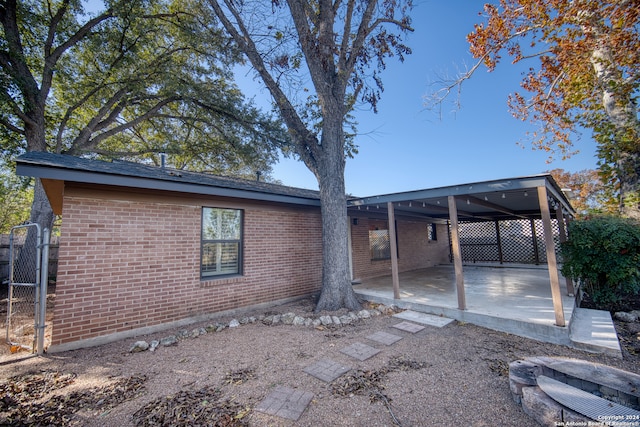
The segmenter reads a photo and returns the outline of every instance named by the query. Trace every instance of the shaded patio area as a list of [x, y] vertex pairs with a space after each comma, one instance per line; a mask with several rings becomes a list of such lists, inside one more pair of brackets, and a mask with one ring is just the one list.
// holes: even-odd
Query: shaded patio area
[[566, 345], [570, 345], [569, 330], [576, 299], [567, 295], [566, 289], [562, 289], [562, 307], [567, 324], [564, 328], [556, 326], [550, 283], [549, 272], [546, 266], [512, 266], [464, 265], [464, 288], [466, 296], [466, 310], [459, 310], [456, 289], [456, 278], [453, 265], [441, 265], [434, 267], [399, 273], [400, 291], [400, 299], [394, 299], [392, 280], [391, 275], [363, 280], [360, 284], [354, 285], [355, 292], [365, 299], [388, 304], [395, 304], [402, 308], [443, 316], [505, 332], [553, 343]]

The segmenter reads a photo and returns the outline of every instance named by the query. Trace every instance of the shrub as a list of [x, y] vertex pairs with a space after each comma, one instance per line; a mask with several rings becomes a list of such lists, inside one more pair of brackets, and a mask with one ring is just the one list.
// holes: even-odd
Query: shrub
[[596, 218], [572, 221], [569, 225], [569, 240], [562, 244], [562, 252], [564, 263], [561, 271], [565, 276], [581, 282], [583, 289], [592, 299], [599, 308], [612, 310], [626, 296], [637, 294], [640, 289], [640, 223], [633, 220], [617, 217], [600, 217]]

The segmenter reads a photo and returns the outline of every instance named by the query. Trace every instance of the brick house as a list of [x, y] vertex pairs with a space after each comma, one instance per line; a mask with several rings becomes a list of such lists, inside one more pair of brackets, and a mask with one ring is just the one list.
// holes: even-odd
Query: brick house
[[[236, 311], [253, 309], [320, 292], [322, 271], [322, 247], [320, 201], [317, 191], [123, 162], [103, 162], [56, 154], [31, 152], [17, 158], [17, 174], [40, 178], [54, 212], [62, 217], [51, 351], [59, 351], [93, 345], [194, 322]], [[458, 217], [498, 229], [498, 222], [515, 219], [542, 224], [557, 325], [564, 326], [553, 241], [564, 237], [564, 217], [574, 211], [550, 174], [351, 199], [348, 203], [351, 278], [356, 281], [392, 274], [395, 299], [399, 297], [398, 273], [454, 262], [459, 310], [465, 310], [462, 264], [465, 250], [460, 245]], [[498, 235], [496, 252], [503, 258]], [[552, 232], [552, 220], [560, 231]]]
[[[321, 286], [322, 246], [319, 194], [315, 191], [123, 162], [104, 162], [48, 153], [31, 152], [17, 159], [18, 174], [40, 177], [55, 213], [62, 216], [51, 352], [83, 347], [206, 319], [216, 314], [257, 307], [319, 292]], [[408, 270], [444, 262], [448, 255], [448, 241], [428, 242], [423, 223], [398, 219], [396, 228], [403, 241], [400, 269]], [[354, 215], [351, 234], [353, 278], [364, 278], [389, 273], [390, 257], [371, 257], [370, 231], [387, 229], [385, 219]]]

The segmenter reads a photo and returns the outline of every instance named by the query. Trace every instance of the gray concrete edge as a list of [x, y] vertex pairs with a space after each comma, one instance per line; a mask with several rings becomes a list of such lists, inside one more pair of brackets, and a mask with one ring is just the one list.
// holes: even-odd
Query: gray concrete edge
[[[613, 357], [619, 358], [623, 358], [622, 352], [613, 321], [611, 315], [608, 311], [580, 308], [576, 308], [573, 313], [569, 335], [572, 347], [589, 352], [603, 354]], [[606, 322], [616, 336], [616, 340], [598, 340], [594, 343], [590, 338], [594, 333], [592, 316], [600, 316], [599, 323]]]
[[451, 308], [432, 306], [421, 304], [417, 304], [401, 300], [397, 300], [369, 295], [358, 294], [359, 297], [368, 300], [379, 303], [383, 303], [388, 305], [392, 304], [404, 309], [409, 309], [420, 312], [442, 316], [494, 330], [540, 341], [567, 346], [571, 346], [571, 342], [569, 338], [569, 326], [561, 327], [553, 325], [546, 325], [533, 323], [511, 319], [507, 319]]
[[129, 330], [57, 345], [53, 345], [46, 349], [46, 353], [57, 353], [99, 346], [125, 339], [160, 332], [171, 329], [182, 327], [223, 317], [230, 316], [236, 316], [271, 307], [297, 301], [317, 294], [313, 293], [302, 296], [297, 296], [249, 306], [217, 312], [194, 316], [174, 321]]

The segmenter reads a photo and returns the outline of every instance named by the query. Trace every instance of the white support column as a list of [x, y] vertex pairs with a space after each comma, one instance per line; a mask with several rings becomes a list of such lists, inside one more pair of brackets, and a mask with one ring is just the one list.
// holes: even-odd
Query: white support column
[[394, 299], [400, 299], [399, 280], [398, 264], [397, 253], [397, 246], [395, 222], [395, 218], [394, 207], [392, 202], [387, 202], [388, 214], [388, 223], [390, 244], [391, 258], [392, 278], [394, 295]]
[[454, 266], [456, 281], [456, 287], [458, 303], [458, 307], [461, 311], [466, 309], [466, 299], [464, 285], [464, 280], [462, 264], [459, 234], [458, 219], [456, 203], [454, 196], [448, 196], [449, 215], [451, 226], [451, 240], [454, 262]]
[[[559, 239], [561, 243], [567, 242], [567, 234], [564, 221], [564, 217], [561, 206], [556, 211], [556, 218], [558, 223], [559, 233]], [[568, 278], [565, 278], [567, 293], [570, 296], [574, 296], [575, 292], [572, 279]]]
[[550, 281], [553, 304], [556, 322], [556, 326], [565, 327], [565, 323], [561, 292], [560, 293], [559, 279], [551, 223], [550, 211], [547, 196], [547, 191], [545, 186], [537, 187], [538, 197], [543, 225], [547, 259]]

